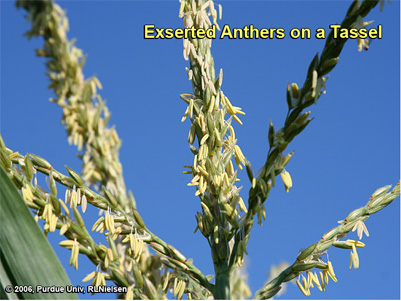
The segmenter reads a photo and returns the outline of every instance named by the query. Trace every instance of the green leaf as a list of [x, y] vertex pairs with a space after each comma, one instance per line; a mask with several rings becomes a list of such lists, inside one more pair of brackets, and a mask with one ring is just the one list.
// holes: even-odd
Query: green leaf
[[[75, 293], [35, 293], [37, 285], [46, 286], [59, 286], [64, 288], [68, 285], [71, 285], [70, 281], [53, 250], [38, 225], [35, 221], [29, 209], [2, 167], [0, 165], [0, 180], [1, 184], [0, 195], [0, 219], [1, 223], [0, 240], [0, 254], [1, 258], [0, 273], [0, 287], [1, 291], [0, 296], [1, 299], [79, 299]], [[8, 285], [14, 286], [31, 286], [34, 293], [25, 292], [5, 293], [5, 289]]]

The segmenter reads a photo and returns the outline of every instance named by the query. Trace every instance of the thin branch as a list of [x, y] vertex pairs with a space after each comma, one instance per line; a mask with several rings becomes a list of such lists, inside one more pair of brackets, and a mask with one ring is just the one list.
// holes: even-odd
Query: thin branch
[[[351, 212], [344, 220], [340, 221], [340, 225], [325, 233], [320, 240], [305, 249], [299, 253], [295, 262], [278, 276], [270, 281], [261, 289], [256, 292], [255, 299], [267, 299], [273, 297], [280, 289], [280, 285], [284, 282], [289, 281], [300, 275], [304, 271], [309, 271], [313, 268], [322, 269], [325, 273], [329, 273], [330, 262], [324, 263], [321, 258], [322, 254], [326, 253], [328, 249], [332, 246], [345, 249], [354, 249], [353, 245], [357, 247], [364, 247], [363, 243], [351, 240], [341, 241], [350, 231], [353, 231], [359, 227], [364, 228], [364, 222], [373, 214], [378, 212], [387, 206], [397, 198], [400, 194], [400, 183], [399, 181], [389, 193], [391, 185], [380, 188], [371, 196], [368, 202], [365, 206]], [[356, 256], [351, 253], [351, 259]], [[362, 232], [358, 235], [361, 239]], [[334, 272], [330, 276], [335, 277]]]

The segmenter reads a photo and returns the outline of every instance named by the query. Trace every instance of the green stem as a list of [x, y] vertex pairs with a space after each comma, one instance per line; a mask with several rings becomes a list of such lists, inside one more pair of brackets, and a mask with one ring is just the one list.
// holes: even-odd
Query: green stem
[[228, 268], [225, 272], [220, 273], [216, 273], [216, 279], [215, 286], [213, 294], [214, 295], [214, 299], [219, 300], [229, 300], [231, 299], [230, 286], [230, 272]]

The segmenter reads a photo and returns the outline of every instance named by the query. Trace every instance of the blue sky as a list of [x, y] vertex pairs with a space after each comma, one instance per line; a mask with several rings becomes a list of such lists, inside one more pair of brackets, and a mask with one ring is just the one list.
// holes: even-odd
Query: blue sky
[[[358, 52], [356, 40], [347, 41], [337, 66], [326, 83], [327, 92], [310, 110], [315, 118], [303, 133], [292, 142], [286, 150], [296, 151], [287, 168], [293, 178], [293, 187], [287, 195], [279, 177], [266, 203], [267, 219], [263, 226], [254, 225], [248, 247], [248, 270], [250, 287], [253, 293], [264, 284], [270, 266], [284, 260], [293, 263], [299, 250], [315, 242], [353, 210], [365, 205], [371, 195], [377, 188], [398, 182], [400, 173], [400, 1], [394, 1], [391, 5], [386, 4], [382, 13], [377, 6], [365, 20], [375, 20], [371, 27], [383, 24], [383, 38], [372, 42], [368, 52]], [[198, 231], [195, 235], [195, 214], [201, 207], [193, 187], [186, 187], [191, 177], [180, 172], [194, 160], [186, 141], [190, 122], [180, 123], [186, 104], [177, 96], [192, 90], [184, 68], [188, 66], [182, 55], [182, 40], [143, 40], [143, 24], [154, 24], [158, 27], [182, 27], [182, 20], [178, 18], [179, 1], [59, 1], [70, 21], [69, 38], [77, 38], [76, 46], [82, 49], [88, 56], [84, 71], [86, 78], [96, 73], [105, 88], [101, 93], [112, 113], [110, 124], [115, 124], [123, 145], [120, 152], [126, 184], [134, 193], [138, 208], [149, 229], [194, 260], [195, 265], [206, 274], [214, 274], [207, 242]], [[285, 28], [285, 39], [249, 40], [215, 39], [212, 48], [216, 69], [224, 69], [223, 90], [233, 104], [243, 108], [242, 126], [235, 124], [236, 135], [241, 149], [256, 171], [265, 161], [268, 149], [267, 132], [270, 119], [277, 129], [283, 125], [287, 109], [285, 95], [287, 82], [303, 84], [309, 64], [314, 55], [323, 48], [324, 39], [294, 40], [287, 35], [292, 28], [326, 28], [342, 21], [350, 1], [222, 1], [224, 18], [218, 24], [239, 27], [252, 24], [258, 28]], [[54, 95], [47, 88], [44, 59], [35, 58], [34, 49], [42, 46], [42, 40], [28, 40], [21, 35], [28, 29], [22, 10], [17, 11], [12, 1], [1, 1], [1, 133], [8, 147], [23, 154], [27, 152], [42, 156], [61, 172], [66, 164], [75, 170], [81, 170], [75, 148], [68, 145], [64, 128], [60, 123], [61, 109], [47, 100]], [[310, 297], [305, 297], [295, 285], [289, 285], [287, 293], [278, 299], [400, 299], [400, 208], [398, 200], [366, 221], [371, 237], [361, 239], [367, 246], [359, 250], [360, 268], [349, 270], [349, 250], [330, 248], [329, 254], [339, 283], [330, 282], [324, 293], [312, 288]], [[66, 267], [72, 282], [77, 285], [94, 267], [81, 256], [79, 271]], [[56, 245], [62, 238], [54, 234], [49, 236], [63, 264], [67, 266], [70, 253]], [[241, 194], [246, 203], [250, 185], [245, 170], [239, 176], [244, 187]], [[96, 210], [89, 210], [84, 217], [89, 226], [97, 219]], [[114, 297], [109, 295], [95, 295], [100, 299]], [[358, 238], [354, 232], [349, 239]], [[83, 299], [94, 298], [84, 294]]]

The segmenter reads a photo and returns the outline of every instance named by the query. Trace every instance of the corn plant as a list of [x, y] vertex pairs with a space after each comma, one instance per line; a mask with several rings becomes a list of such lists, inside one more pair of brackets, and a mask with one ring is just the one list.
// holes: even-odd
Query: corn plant
[[[330, 89], [330, 76], [341, 60], [342, 52], [355, 50], [366, 51], [370, 46], [370, 40], [357, 39], [353, 49], [344, 49], [347, 39], [334, 36], [334, 31], [328, 31], [322, 49], [312, 57], [299, 83], [288, 82], [284, 86], [281, 104], [287, 105], [281, 127], [271, 120], [259, 133], [245, 133], [240, 129], [247, 117], [243, 108], [254, 99], [239, 100], [223, 87], [223, 68], [216, 69], [211, 46], [220, 40], [189, 38], [183, 40], [183, 57], [187, 65], [181, 82], [187, 78], [192, 85], [177, 95], [182, 101], [181, 108], [184, 113], [180, 119], [188, 134], [180, 138], [187, 140], [191, 156], [181, 160], [188, 187], [198, 201], [194, 227], [197, 234], [205, 238], [213, 266], [214, 275], [207, 275], [186, 252], [181, 252], [165, 238], [151, 230], [155, 214], [142, 212], [140, 203], [148, 200], [138, 199], [138, 205], [124, 178], [120, 149], [122, 142], [116, 128], [109, 125], [111, 116], [109, 107], [99, 92], [103, 87], [97, 76], [85, 77], [83, 70], [87, 58], [68, 36], [69, 22], [65, 11], [53, 1], [18, 1], [16, 6], [24, 10], [30, 27], [25, 34], [28, 38], [39, 38], [43, 43], [36, 51], [37, 56], [45, 58], [47, 76], [54, 96], [50, 99], [61, 111], [61, 121], [67, 133], [67, 142], [77, 147], [81, 170], [71, 167], [68, 161], [64, 170], [40, 154], [27, 153], [23, 155], [9, 145], [6, 139], [0, 141], [1, 165], [33, 214], [24, 219], [35, 219], [49, 238], [55, 231], [66, 238], [58, 243], [69, 251], [69, 265], [79, 271], [79, 262], [86, 257], [94, 268], [86, 275], [82, 275], [82, 281], [98, 288], [111, 283], [122, 289], [117, 292], [119, 298], [142, 299], [186, 298], [191, 299], [244, 299], [252, 296], [247, 277], [246, 260], [253, 239], [261, 248], [280, 248], [280, 242], [268, 241], [251, 234], [255, 222], [269, 226], [269, 203], [277, 201], [273, 190], [283, 190], [290, 195], [298, 183], [290, 164], [298, 158], [292, 147], [314, 124], [312, 111]], [[308, 296], [315, 290], [325, 291], [330, 282], [338, 282], [330, 254], [335, 248], [348, 250], [350, 254], [349, 269], [361, 266], [357, 249], [365, 247], [362, 237], [370, 235], [365, 223], [368, 218], [390, 204], [400, 195], [399, 181], [394, 186], [372, 187], [371, 195], [365, 200], [353, 201], [355, 207], [334, 227], [317, 229], [320, 235], [298, 247], [299, 251], [277, 268], [272, 267], [269, 278], [253, 295], [254, 299], [269, 299], [283, 292], [288, 281], [295, 283], [303, 295]], [[220, 30], [223, 6], [207, 0], [181, 0], [176, 7], [183, 28], [209, 29], [213, 26]], [[358, 1], [351, 3], [340, 24], [343, 29], [370, 27], [369, 14], [379, 4], [383, 7], [384, 1]], [[158, 191], [159, 182], [168, 181], [169, 172], [163, 165], [152, 171], [152, 190], [145, 193], [155, 195], [185, 214], [173, 200], [181, 194], [174, 191]], [[168, 161], [172, 155], [164, 150], [163, 140], [176, 134], [164, 130], [167, 119], [156, 125], [144, 124], [154, 139], [161, 139], [157, 154]], [[247, 154], [252, 149], [241, 144], [242, 135], [250, 135], [249, 141], [263, 141], [266, 151], [265, 158], [254, 159], [260, 164], [251, 163]], [[146, 99], [136, 99], [135, 90], [140, 88], [140, 82], [135, 82], [130, 101], [154, 103], [153, 110], [158, 110], [158, 102], [170, 102], [170, 99], [153, 99], [149, 90]], [[91, 208], [99, 210], [100, 216], [95, 219], [88, 213]], [[353, 183], [344, 183], [340, 181], [334, 184], [338, 190]], [[287, 225], [293, 223], [284, 212], [279, 212]], [[40, 175], [47, 176], [47, 187], [40, 182]], [[162, 44], [168, 41], [160, 41], [155, 51], [164, 51]], [[129, 160], [153, 160], [132, 155]], [[157, 70], [148, 70], [155, 75], [155, 90], [158, 82]], [[2, 246], [11, 239], [2, 234]], [[169, 217], [165, 216], [164, 227], [169, 227]], [[2, 195], [1, 204], [12, 197]], [[351, 166], [344, 171], [358, 174]], [[225, 74], [225, 82], [236, 75]], [[1, 280], [3, 287], [13, 282]], [[375, 41], [371, 47], [379, 46], [380, 41]], [[139, 143], [138, 147], [147, 148], [146, 144]], [[2, 219], [12, 219], [5, 213]], [[257, 89], [245, 85], [243, 89]], [[271, 116], [264, 112], [266, 120]]]

